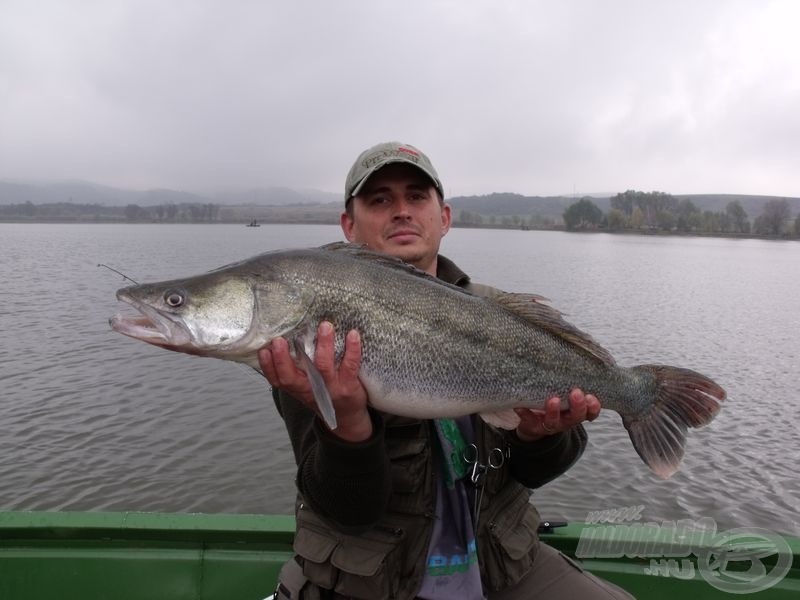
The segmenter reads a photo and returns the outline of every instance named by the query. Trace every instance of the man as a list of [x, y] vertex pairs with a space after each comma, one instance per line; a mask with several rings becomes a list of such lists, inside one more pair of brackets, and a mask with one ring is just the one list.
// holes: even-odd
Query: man
[[[348, 331], [341, 361], [335, 361], [332, 324], [320, 324], [314, 361], [328, 388], [336, 412], [338, 428], [329, 431], [317, 414], [310, 382], [291, 357], [286, 340], [278, 339], [258, 355], [289, 433], [298, 467], [296, 558], [281, 573], [283, 597], [301, 598], [413, 598], [470, 600], [484, 598], [620, 598], [629, 596], [615, 587], [588, 574], [563, 555], [537, 541], [538, 514], [529, 502], [530, 491], [563, 473], [580, 457], [587, 440], [581, 422], [597, 418], [601, 406], [596, 398], [573, 389], [567, 410], [561, 411], [558, 397], [549, 400], [543, 413], [517, 408], [521, 421], [514, 432], [497, 431], [475, 417], [421, 421], [379, 413], [369, 406], [367, 393], [358, 378], [361, 353], [359, 332]], [[359, 156], [347, 177], [341, 225], [346, 239], [397, 257], [443, 280], [489, 297], [493, 289], [475, 284], [449, 260], [439, 254], [440, 242], [451, 226], [451, 214], [437, 173], [425, 154], [410, 145], [392, 142], [371, 147]]]

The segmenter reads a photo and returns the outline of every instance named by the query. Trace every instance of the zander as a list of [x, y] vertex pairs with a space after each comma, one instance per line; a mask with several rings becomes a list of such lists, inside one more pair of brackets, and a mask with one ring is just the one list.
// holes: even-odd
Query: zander
[[171, 350], [241, 362], [258, 369], [257, 351], [279, 336], [287, 337], [299, 366], [309, 375], [320, 412], [330, 429], [336, 427], [335, 414], [322, 378], [312, 363], [318, 324], [325, 319], [335, 325], [337, 357], [342, 354], [346, 331], [358, 329], [362, 340], [362, 361], [359, 376], [368, 393], [370, 404], [387, 413], [423, 419], [460, 416], [475, 413], [496, 426], [513, 430], [519, 421], [514, 407], [543, 408], [546, 400], [554, 396], [566, 398], [575, 386], [599, 398], [603, 407], [618, 412], [639, 456], [659, 477], [667, 478], [676, 471], [683, 455], [687, 428], [705, 426], [715, 417], [726, 392], [712, 380], [692, 370], [661, 365], [618, 366], [608, 352], [534, 295], [503, 292], [492, 298], [479, 297], [434, 278], [397, 259], [355, 245], [336, 243], [319, 248], [270, 252], [194, 277], [122, 288], [116, 298], [134, 306], [142, 315], [113, 317], [109, 323], [117, 332]]

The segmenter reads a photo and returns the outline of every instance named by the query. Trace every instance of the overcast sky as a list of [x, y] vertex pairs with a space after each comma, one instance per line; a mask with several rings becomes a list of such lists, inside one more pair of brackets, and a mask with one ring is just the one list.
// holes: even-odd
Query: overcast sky
[[339, 192], [352, 161], [362, 148], [394, 138], [418, 146], [430, 156], [443, 180], [447, 196], [505, 191], [533, 195], [655, 190], [677, 193], [737, 193], [800, 196], [800, 2], [757, 0], [394, 1], [76, 0], [0, 0], [0, 179], [79, 179], [138, 189], [165, 187], [197, 191], [279, 185]]

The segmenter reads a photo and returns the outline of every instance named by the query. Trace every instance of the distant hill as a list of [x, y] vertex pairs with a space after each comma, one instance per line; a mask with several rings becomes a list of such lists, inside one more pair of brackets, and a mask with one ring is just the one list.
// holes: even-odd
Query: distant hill
[[[494, 193], [489, 195], [471, 196], [461, 196], [448, 199], [448, 203], [457, 211], [465, 210], [483, 215], [500, 217], [513, 215], [526, 216], [535, 215], [560, 220], [566, 208], [579, 199], [563, 196], [527, 196], [511, 193]], [[610, 206], [610, 198], [591, 198], [594, 203], [605, 212]]]
[[[328, 218], [342, 209], [341, 194], [311, 189], [294, 189], [286, 187], [272, 187], [225, 190], [207, 194], [202, 194], [170, 189], [134, 190], [111, 187], [78, 180], [68, 181], [34, 182], [0, 180], [0, 205], [32, 203], [37, 205], [62, 203], [116, 207], [135, 205], [144, 207], [187, 204], [214, 204], [226, 207], [289, 207], [276, 212], [283, 218], [290, 214], [297, 216], [305, 212], [317, 218]], [[560, 222], [564, 211], [580, 199], [573, 196], [528, 196], [512, 193], [494, 193], [486, 195], [452, 197], [448, 199], [457, 216], [463, 211], [494, 217], [518, 216], [523, 217], [535, 216]], [[674, 195], [678, 200], [689, 199], [702, 211], [722, 212], [733, 199], [740, 201], [750, 220], [760, 215], [766, 201], [785, 198], [773, 196], [718, 194], [700, 194], [696, 195]], [[605, 213], [610, 209], [610, 196], [591, 195], [591, 201]], [[793, 215], [800, 214], [800, 197], [786, 197]], [[242, 210], [257, 218], [265, 212]]]
[[61, 203], [66, 202], [80, 204], [98, 204], [110, 206], [122, 206], [133, 203], [141, 203], [145, 192], [137, 192], [109, 187], [82, 181], [65, 181], [36, 183], [22, 182], [0, 181], [0, 204], [18, 204], [28, 202], [35, 204]]
[[739, 201], [749, 218], [753, 219], [761, 214], [764, 205], [767, 201], [774, 200], [786, 200], [789, 205], [792, 215], [796, 215], [800, 214], [800, 198], [796, 197], [749, 195], [723, 194], [703, 194], [701, 195], [674, 195], [679, 201], [685, 198], [691, 200], [699, 209], [714, 212], [719, 212], [724, 211], [729, 203], [733, 201]]
[[245, 190], [219, 191], [212, 195], [212, 200], [221, 204], [232, 205], [259, 205], [282, 206], [311, 204], [316, 205], [340, 201], [343, 195], [312, 189], [293, 189], [285, 187], [269, 187], [267, 188], [256, 188]]
[[[483, 215], [500, 217], [513, 215], [526, 216], [536, 215], [560, 220], [565, 210], [580, 199], [572, 196], [527, 196], [511, 193], [495, 193], [490, 195], [453, 197], [447, 201], [456, 211], [464, 210]], [[784, 199], [788, 202], [793, 215], [800, 214], [800, 197], [787, 197], [748, 195], [716, 194], [700, 194], [696, 195], [673, 195], [679, 201], [685, 198], [691, 200], [700, 211], [723, 212], [730, 201], [738, 200], [751, 219], [755, 218], [762, 212], [764, 204], [769, 200]], [[605, 213], [610, 209], [610, 197], [592, 197], [591, 201]]]
[[107, 206], [125, 206], [133, 203], [142, 206], [153, 206], [166, 204], [198, 203], [203, 204], [212, 203], [228, 205], [241, 205], [250, 204], [279, 206], [305, 204], [324, 204], [340, 200], [339, 194], [310, 189], [298, 190], [282, 187], [274, 187], [239, 190], [222, 191], [209, 194], [200, 194], [178, 190], [158, 189], [139, 191], [100, 185], [89, 182], [76, 181], [30, 182], [0, 181], [0, 205], [30, 203], [37, 204], [73, 203], [78, 204], [95, 204]]

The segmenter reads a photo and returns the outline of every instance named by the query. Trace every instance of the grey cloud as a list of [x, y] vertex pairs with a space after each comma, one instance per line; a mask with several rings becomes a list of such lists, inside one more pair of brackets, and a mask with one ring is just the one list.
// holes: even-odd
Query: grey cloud
[[123, 2], [85, 2], [81, 11], [59, 2], [4, 2], [0, 14], [0, 178], [74, 177], [114, 185], [210, 190], [215, 188], [282, 185], [338, 191], [351, 160], [368, 144], [397, 138], [416, 144], [433, 157], [451, 195], [504, 191], [534, 194], [623, 190], [632, 187], [678, 192], [726, 192], [800, 195], [797, 104], [800, 91], [800, 42], [789, 27], [800, 15], [793, 2], [589, 2], [358, 2]]

